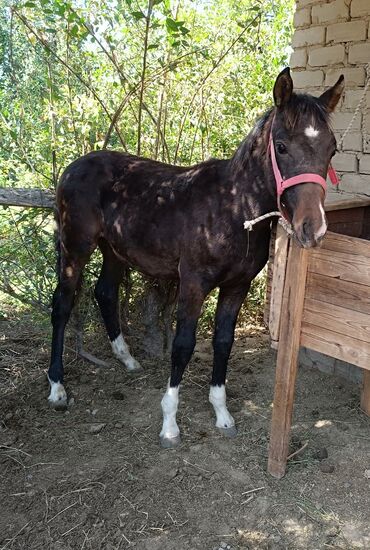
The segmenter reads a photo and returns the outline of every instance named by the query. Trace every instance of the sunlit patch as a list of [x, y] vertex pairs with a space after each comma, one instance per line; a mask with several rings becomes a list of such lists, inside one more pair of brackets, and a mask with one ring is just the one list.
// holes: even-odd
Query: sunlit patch
[[311, 125], [305, 129], [305, 134], [307, 137], [314, 138], [318, 136], [319, 134], [319, 130], [316, 129]]
[[263, 533], [258, 531], [254, 531], [241, 529], [237, 529], [237, 532], [240, 538], [254, 544], [254, 547], [257, 548], [256, 544], [260, 544], [264, 543], [267, 539], [267, 536]]
[[320, 428], [325, 427], [332, 426], [332, 422], [329, 420], [320, 420], [316, 422], [315, 425], [316, 428]]
[[120, 223], [117, 221], [115, 221], [113, 225], [114, 227], [114, 228], [118, 234], [118, 235], [122, 236], [122, 229]]
[[66, 276], [70, 278], [71, 277], [73, 276], [73, 268], [69, 266], [69, 267], [66, 268]]

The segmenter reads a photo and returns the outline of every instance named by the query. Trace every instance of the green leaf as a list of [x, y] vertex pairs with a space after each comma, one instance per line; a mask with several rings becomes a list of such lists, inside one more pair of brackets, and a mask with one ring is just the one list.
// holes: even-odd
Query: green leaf
[[143, 12], [139, 11], [135, 11], [131, 12], [131, 14], [136, 20], [145, 19], [145, 16]]
[[171, 33], [178, 32], [178, 26], [176, 22], [172, 18], [168, 17], [166, 19], [166, 24], [167, 30]]

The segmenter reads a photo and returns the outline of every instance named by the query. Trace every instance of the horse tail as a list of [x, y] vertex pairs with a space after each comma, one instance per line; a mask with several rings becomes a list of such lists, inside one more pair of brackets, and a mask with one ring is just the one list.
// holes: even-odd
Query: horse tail
[[54, 240], [56, 255], [56, 272], [58, 280], [58, 282], [60, 281], [61, 265], [61, 246], [60, 223], [60, 219], [59, 212], [57, 208], [54, 208]]

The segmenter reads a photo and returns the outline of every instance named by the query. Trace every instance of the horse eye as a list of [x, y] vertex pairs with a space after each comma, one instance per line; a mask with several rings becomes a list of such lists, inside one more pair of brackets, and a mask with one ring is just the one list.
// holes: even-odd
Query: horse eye
[[282, 143], [278, 143], [277, 146], [277, 152], [280, 154], [285, 154], [287, 153], [287, 149], [285, 145]]

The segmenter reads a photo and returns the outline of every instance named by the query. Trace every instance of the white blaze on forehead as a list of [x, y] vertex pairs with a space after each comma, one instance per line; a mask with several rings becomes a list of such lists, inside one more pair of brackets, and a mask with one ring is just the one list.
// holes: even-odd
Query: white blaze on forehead
[[305, 131], [305, 135], [308, 137], [313, 138], [317, 137], [319, 134], [319, 130], [315, 129], [311, 124], [310, 126], [306, 127]]

